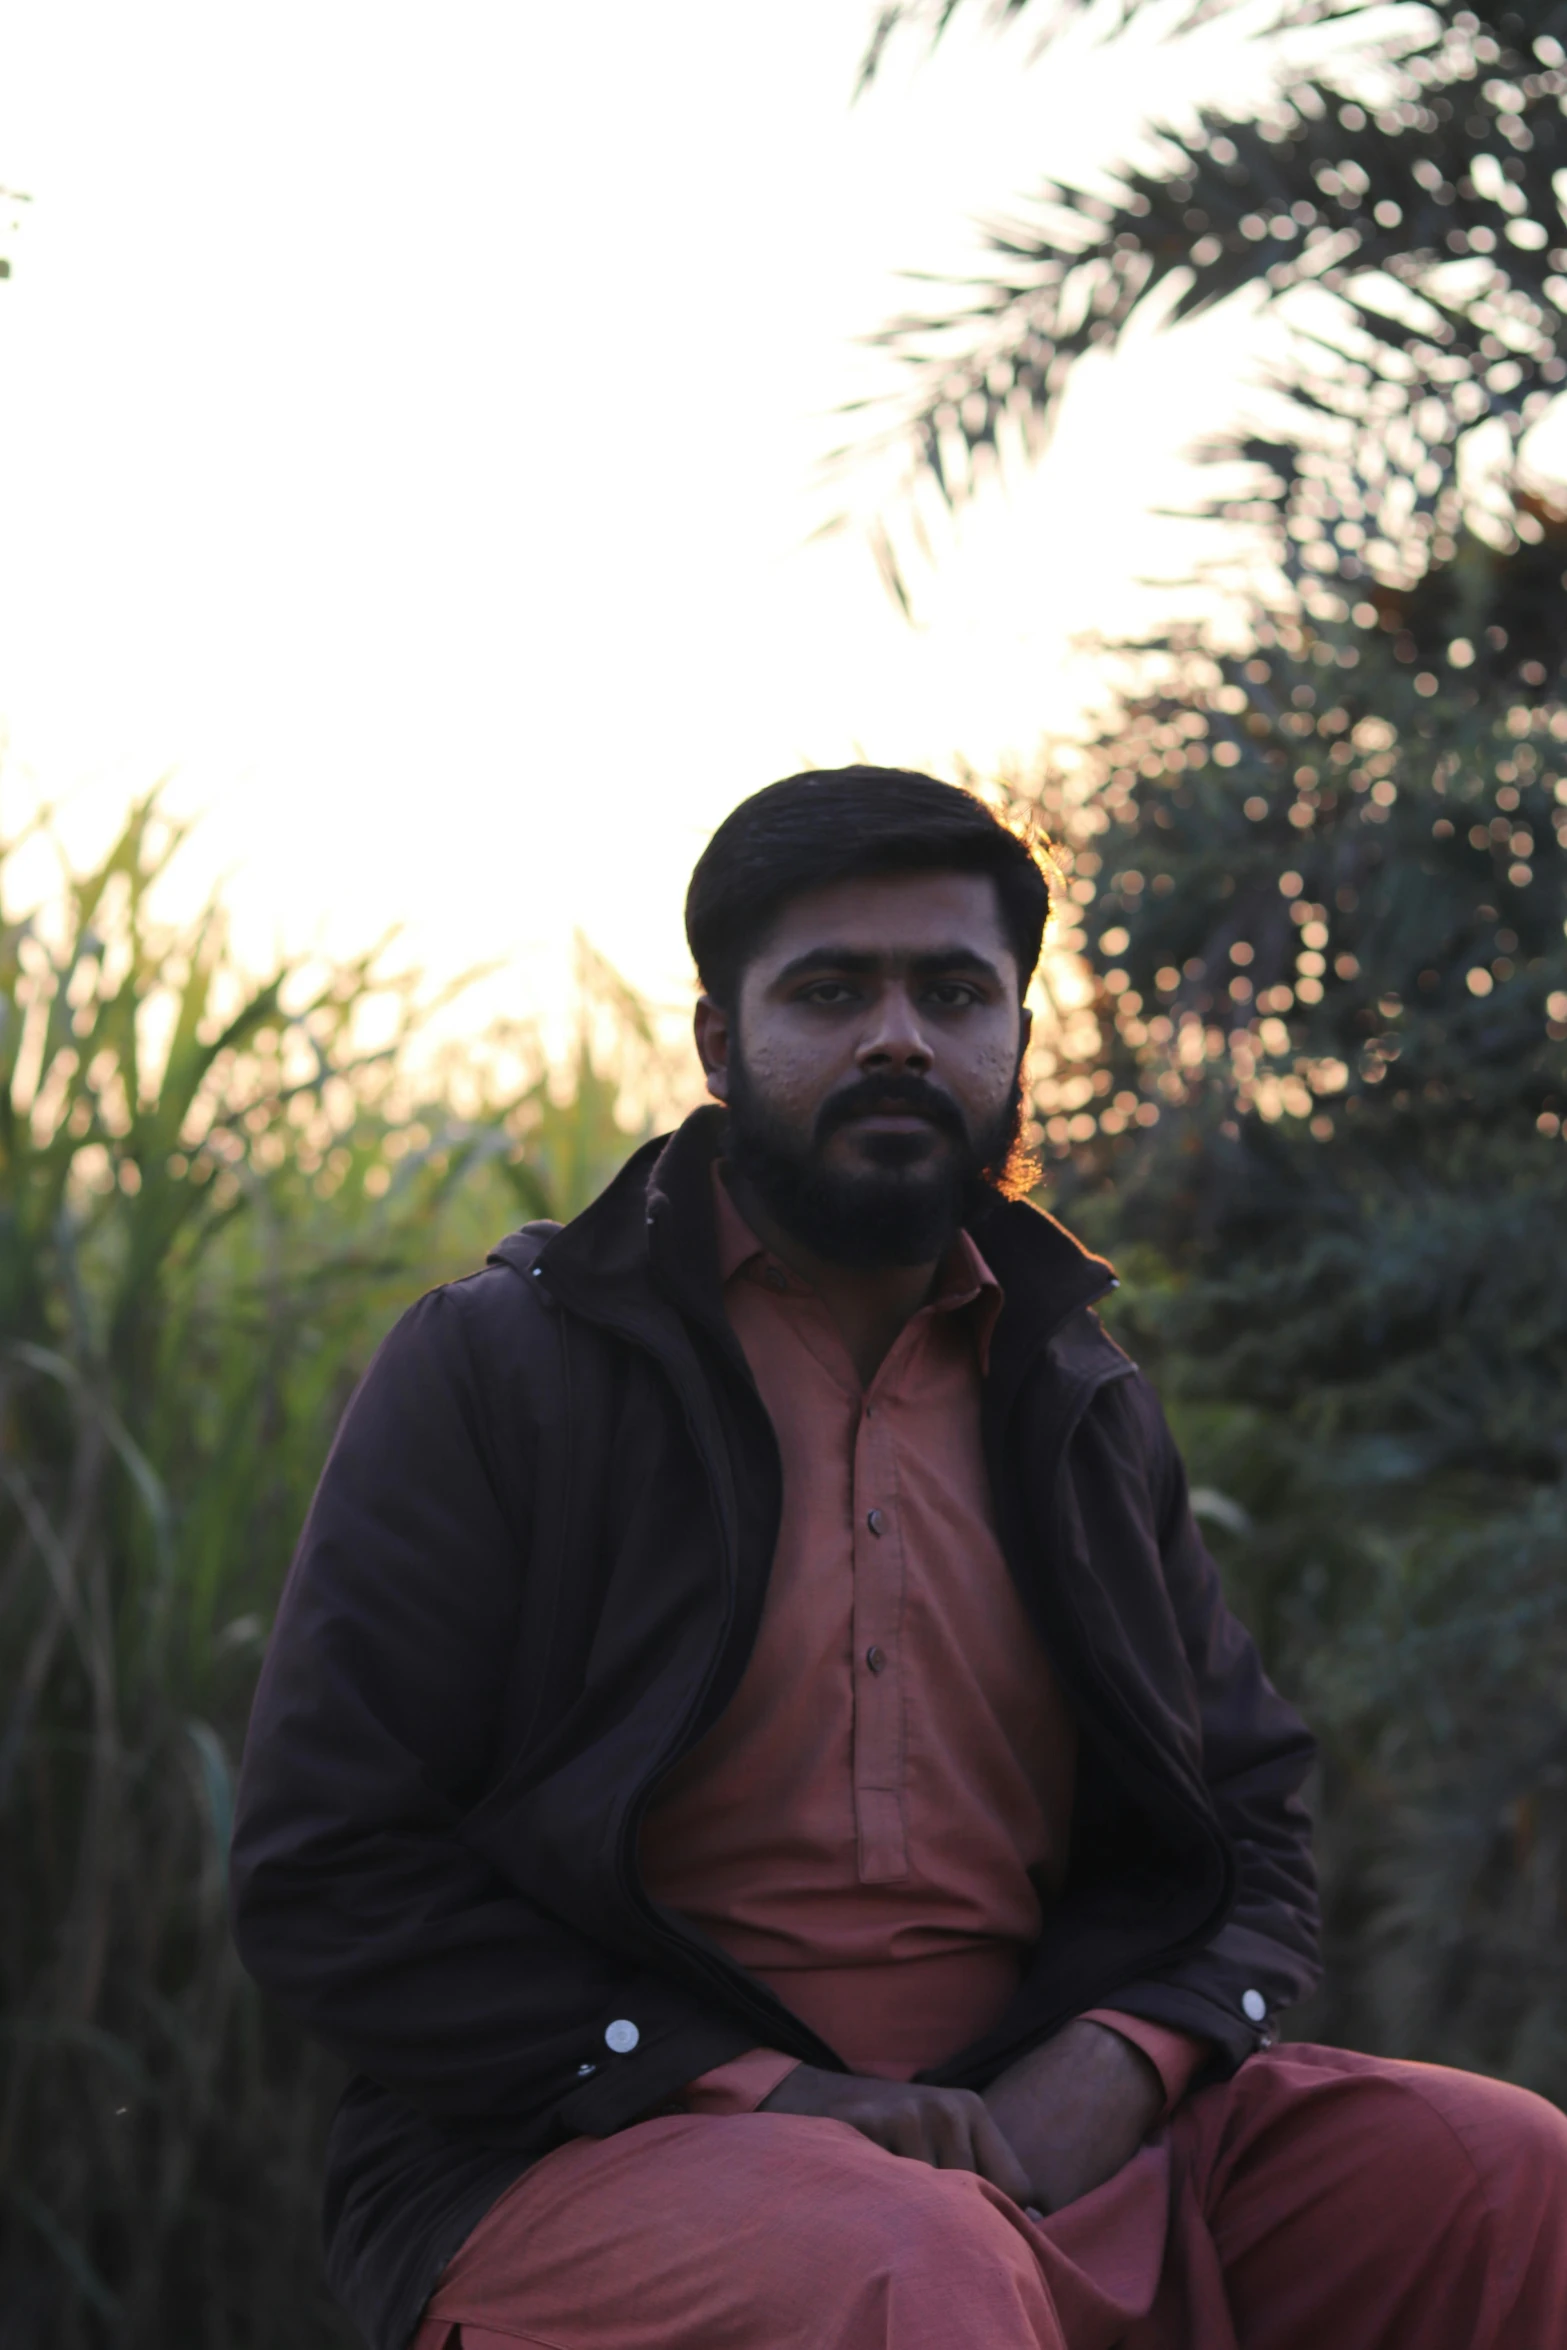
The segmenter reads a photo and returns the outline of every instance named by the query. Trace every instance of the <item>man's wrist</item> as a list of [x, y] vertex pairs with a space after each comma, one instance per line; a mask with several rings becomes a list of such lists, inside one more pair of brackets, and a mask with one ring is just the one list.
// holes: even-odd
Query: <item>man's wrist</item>
[[1159, 2067], [1147, 2050], [1131, 2035], [1121, 2033], [1114, 2025], [1096, 2015], [1083, 2015], [1064, 2028], [1066, 2032], [1094, 2036], [1102, 2059], [1111, 2063], [1118, 2075], [1139, 2080], [1158, 2109], [1162, 2109], [1166, 2098], [1166, 2089]]
[[1194, 2078], [1212, 2054], [1210, 2043], [1193, 2035], [1173, 2029], [1109, 2006], [1088, 2010], [1077, 2020], [1106, 2028], [1141, 2053], [1153, 2067], [1162, 2085], [1164, 2114], [1168, 2115], [1179, 2105]]
[[1124, 2109], [1139, 2101], [1151, 2108], [1149, 2128], [1163, 2107], [1164, 2087], [1157, 2067], [1143, 2049], [1112, 2028], [1086, 2016], [1075, 2018], [996, 2078], [984, 2092], [986, 2102], [998, 2110], [1039, 2118], [1040, 2099], [1044, 2099], [1052, 2114], [1061, 2114], [1067, 2105], [1089, 2112], [1107, 2099]]
[[1046, 2211], [1057, 2210], [1103, 2182], [1128, 2161], [1162, 2116], [1165, 2093], [1155, 2065], [1143, 2052], [1111, 2028], [1079, 2017], [1000, 2076], [985, 2093], [985, 2101], [1030, 2176], [1033, 2201]]

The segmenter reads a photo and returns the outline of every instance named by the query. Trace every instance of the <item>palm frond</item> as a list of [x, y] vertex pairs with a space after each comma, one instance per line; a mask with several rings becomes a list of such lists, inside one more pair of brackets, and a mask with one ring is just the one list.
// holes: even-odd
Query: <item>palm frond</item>
[[[1020, 216], [987, 232], [992, 268], [951, 287], [952, 302], [896, 317], [873, 338], [902, 368], [910, 389], [888, 401], [878, 427], [832, 462], [879, 479], [888, 459], [901, 464], [906, 491], [924, 480], [951, 506], [963, 502], [997, 460], [1043, 449], [1067, 382], [1086, 355], [1115, 347], [1135, 319], [1156, 313], [1167, 329], [1225, 302], [1250, 299], [1259, 312], [1277, 305], [1294, 330], [1293, 356], [1270, 386], [1291, 419], [1281, 430], [1302, 447], [1329, 447], [1362, 483], [1399, 484], [1385, 517], [1336, 516], [1374, 550], [1343, 565], [1397, 581], [1414, 578], [1462, 521], [1459, 453], [1479, 426], [1497, 421], [1514, 447], [1567, 378], [1559, 346], [1567, 285], [1567, 247], [1555, 182], [1567, 165], [1567, 51], [1543, 22], [1529, 54], [1469, 14], [1442, 9], [1434, 32], [1362, 52], [1355, 63], [1286, 81], [1256, 118], [1209, 109], [1190, 130], [1156, 125], [1146, 159], [1116, 165], [1099, 189], [1048, 183]], [[1278, 503], [1279, 544], [1295, 575], [1335, 568], [1334, 542], [1288, 494]], [[1543, 14], [1567, 35], [1567, 8]], [[1215, 437], [1214, 453], [1233, 454], [1238, 441]]]
[[[1098, 14], [1098, 38], [1112, 40], [1140, 17], [1153, 15], [1159, 0], [1044, 0], [984, 0], [982, 12], [992, 28], [1004, 29], [1029, 10], [1040, 22], [1039, 46], [1043, 48], [1069, 25]], [[935, 48], [962, 7], [964, 0], [889, 0], [877, 12], [859, 69], [856, 96], [873, 84], [893, 43], [905, 34]], [[1379, 0], [1282, 0], [1261, 19], [1259, 38], [1285, 29], [1356, 16], [1379, 4]], [[1186, 0], [1186, 4], [1164, 5], [1162, 32], [1169, 38], [1181, 38], [1250, 4], [1250, 0]]]

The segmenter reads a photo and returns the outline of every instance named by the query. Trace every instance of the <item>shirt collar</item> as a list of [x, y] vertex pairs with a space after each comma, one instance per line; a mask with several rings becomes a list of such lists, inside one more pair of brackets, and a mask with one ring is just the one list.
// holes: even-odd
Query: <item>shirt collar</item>
[[[987, 1368], [990, 1339], [1004, 1302], [1002, 1288], [970, 1233], [960, 1228], [938, 1269], [933, 1292], [923, 1312], [954, 1312], [973, 1306], [978, 1357], [982, 1370]], [[715, 1159], [711, 1172], [715, 1205], [719, 1276], [723, 1285], [742, 1272], [779, 1295], [814, 1296], [812, 1288], [770, 1252], [741, 1215]]]
[[[716, 1213], [719, 1280], [726, 1284], [737, 1272], [754, 1261], [759, 1269], [764, 1262], [776, 1264], [735, 1205], [721, 1171], [721, 1162], [715, 1159], [711, 1168], [711, 1181]], [[802, 1289], [806, 1286], [791, 1274], [787, 1277], [794, 1287]], [[787, 1268], [777, 1266], [778, 1271], [787, 1272]]]

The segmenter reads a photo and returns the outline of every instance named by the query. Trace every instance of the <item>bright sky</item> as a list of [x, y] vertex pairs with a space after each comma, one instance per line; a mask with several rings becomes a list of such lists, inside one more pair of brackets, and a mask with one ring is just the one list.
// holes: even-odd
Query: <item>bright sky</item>
[[855, 756], [944, 767], [1029, 752], [1082, 701], [1072, 635], [1138, 621], [1138, 573], [1179, 568], [1188, 542], [1148, 509], [1191, 494], [1181, 450], [1226, 419], [1246, 350], [1230, 319], [1136, 348], [1081, 383], [1043, 468], [978, 505], [923, 585], [917, 630], [892, 611], [861, 541], [809, 542], [829, 506], [814, 478], [844, 398], [886, 379], [854, 342], [905, 300], [897, 270], [962, 266], [973, 230], [1048, 171], [1092, 170], [1134, 137], [1143, 108], [1237, 74], [1234, 34], [1210, 36], [1204, 64], [1068, 44], [1029, 68], [1027, 40], [956, 29], [932, 60], [910, 47], [867, 102], [849, 103], [870, 1], [440, 0], [92, 0], [0, 3], [0, 180], [30, 195], [0, 303], [0, 718], [9, 734], [5, 827], [39, 794], [63, 803], [73, 841], [92, 847], [131, 794], [167, 771], [174, 806], [204, 812], [187, 886], [223, 877], [244, 952], [258, 962], [277, 944], [355, 949], [397, 922], [432, 973], [504, 957], [488, 1008], [558, 1008], [578, 924], [634, 982], [667, 1000], [688, 983], [678, 912], [688, 866], [723, 811], [774, 774]]

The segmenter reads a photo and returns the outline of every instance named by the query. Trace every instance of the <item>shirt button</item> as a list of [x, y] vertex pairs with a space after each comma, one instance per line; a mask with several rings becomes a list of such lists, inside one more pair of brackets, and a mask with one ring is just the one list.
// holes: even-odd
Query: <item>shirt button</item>
[[867, 1525], [871, 1533], [878, 1536], [882, 1533], [885, 1521], [882, 1511], [878, 1508], [872, 1508], [867, 1515]]
[[1242, 2010], [1247, 2019], [1255, 2024], [1260, 2024], [1266, 2019], [1268, 2011], [1266, 1997], [1256, 1988], [1249, 1988], [1243, 1993], [1241, 2002]]
[[616, 2054], [628, 2054], [637, 2048], [640, 2038], [639, 2028], [630, 2019], [617, 2019], [609, 2024], [604, 2035], [607, 2046]]
[[870, 1671], [874, 1674], [882, 1672], [887, 1660], [884, 1650], [879, 1645], [873, 1645], [866, 1651], [866, 1663]]

